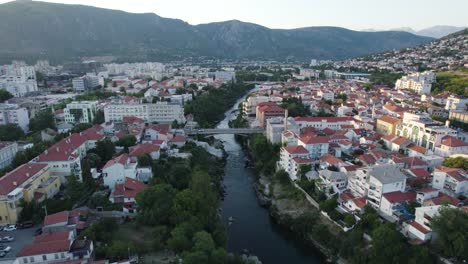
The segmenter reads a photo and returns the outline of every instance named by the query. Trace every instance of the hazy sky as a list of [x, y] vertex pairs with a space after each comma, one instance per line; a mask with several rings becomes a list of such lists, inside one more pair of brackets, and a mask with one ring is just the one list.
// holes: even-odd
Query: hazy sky
[[[401, 27], [412, 27], [416, 30], [435, 25], [468, 26], [468, 0], [163, 0], [48, 0], [48, 2], [91, 5], [106, 8], [117, 9], [135, 13], [152, 12], [164, 17], [181, 19], [191, 24], [196, 24], [236, 19], [247, 22], [251, 22], [273, 28], [294, 28], [310, 26], [339, 26], [357, 30], [370, 28], [379, 29], [387, 29]], [[10, 1], [0, 0], [0, 4]]]

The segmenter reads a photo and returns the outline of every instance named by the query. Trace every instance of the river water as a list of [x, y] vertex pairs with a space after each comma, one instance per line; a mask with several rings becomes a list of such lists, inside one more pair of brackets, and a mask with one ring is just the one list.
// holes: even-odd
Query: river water
[[[226, 187], [226, 195], [222, 207], [222, 220], [226, 226], [228, 234], [227, 251], [240, 254], [245, 248], [252, 254], [258, 256], [263, 264], [282, 264], [323, 263], [323, 258], [319, 252], [294, 240], [292, 236], [277, 225], [272, 220], [267, 209], [262, 207], [258, 204], [256, 195], [253, 186], [255, 180], [255, 176], [252, 170], [244, 167], [246, 157], [241, 147], [235, 140], [233, 135], [217, 135], [216, 138], [223, 141], [225, 150], [228, 155], [225, 170], [224, 184]], [[231, 112], [236, 109], [241, 99], [233, 108], [226, 112], [226, 117], [223, 121], [219, 123], [218, 128], [227, 128], [229, 120], [235, 119], [236, 114]], [[230, 226], [228, 223], [230, 217], [234, 217], [234, 221]]]

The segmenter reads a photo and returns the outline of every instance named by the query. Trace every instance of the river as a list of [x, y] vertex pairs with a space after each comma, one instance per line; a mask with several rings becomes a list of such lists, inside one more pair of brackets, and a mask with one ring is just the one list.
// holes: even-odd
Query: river
[[[270, 217], [268, 209], [262, 207], [258, 204], [256, 195], [253, 186], [255, 180], [255, 176], [253, 171], [244, 167], [246, 156], [241, 147], [235, 140], [233, 135], [217, 135], [216, 138], [223, 141], [225, 150], [228, 155], [225, 169], [224, 184], [226, 187], [226, 195], [222, 207], [222, 220], [226, 225], [228, 236], [227, 251], [240, 254], [245, 248], [252, 254], [258, 256], [263, 264], [278, 264], [291, 263], [296, 264], [309, 263], [323, 263], [322, 255], [316, 250], [301, 243], [293, 239], [292, 235], [274, 223]], [[237, 114], [231, 112], [237, 108], [241, 98], [233, 108], [226, 112], [226, 117], [223, 121], [219, 123], [218, 128], [227, 128], [229, 120], [234, 119]], [[236, 220], [230, 225], [226, 224], [231, 216]]]

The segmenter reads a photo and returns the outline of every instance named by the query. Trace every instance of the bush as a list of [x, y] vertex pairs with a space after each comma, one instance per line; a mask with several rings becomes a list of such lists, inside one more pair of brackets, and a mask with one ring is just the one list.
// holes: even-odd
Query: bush
[[319, 205], [321, 210], [325, 212], [329, 213], [333, 211], [334, 211], [338, 204], [336, 198], [333, 198], [322, 202], [321, 201]]
[[346, 224], [347, 227], [349, 227], [353, 226], [356, 222], [355, 217], [351, 214], [345, 214], [343, 219]]
[[328, 214], [331, 219], [337, 222], [343, 220], [344, 218], [343, 214], [342, 214], [336, 210], [334, 210], [328, 213]]

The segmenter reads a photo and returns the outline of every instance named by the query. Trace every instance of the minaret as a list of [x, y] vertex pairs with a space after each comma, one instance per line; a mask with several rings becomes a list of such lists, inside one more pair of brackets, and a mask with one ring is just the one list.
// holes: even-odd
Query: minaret
[[376, 116], [375, 108], [375, 104], [374, 102], [372, 109], [372, 119], [374, 120]]
[[288, 130], [288, 123], [287, 125], [288, 121], [288, 109], [285, 110], [284, 123], [284, 131]]

